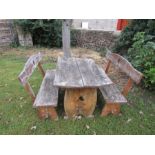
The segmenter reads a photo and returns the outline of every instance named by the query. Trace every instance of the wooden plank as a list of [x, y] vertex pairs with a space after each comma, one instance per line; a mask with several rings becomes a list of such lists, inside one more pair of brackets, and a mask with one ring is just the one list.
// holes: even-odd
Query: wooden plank
[[71, 57], [70, 46], [70, 26], [71, 22], [70, 24], [71, 21], [68, 19], [69, 20], [65, 19], [67, 20], [63, 20], [62, 29], [62, 37], [63, 47], [64, 57], [69, 58], [67, 57]]
[[91, 67], [93, 73], [95, 77], [95, 79], [98, 84], [98, 86], [103, 86], [113, 84], [113, 82], [111, 80], [102, 68], [95, 64], [95, 62], [93, 61], [90, 67]]
[[83, 87], [83, 82], [78, 68], [77, 64], [75, 60], [75, 58], [69, 58], [67, 59], [59, 57], [58, 58], [56, 73], [54, 81], [54, 85], [57, 86], [67, 88], [78, 88]]
[[111, 84], [113, 85], [109, 85], [101, 87], [100, 86], [100, 90], [103, 96], [107, 103], [126, 103], [127, 101], [125, 97], [124, 97], [116, 86], [115, 84]]
[[29, 78], [32, 74], [35, 69], [40, 61], [41, 61], [42, 58], [41, 53], [37, 53], [39, 54], [33, 55], [27, 60], [27, 61], [25, 65], [23, 70], [22, 71], [19, 75], [18, 78], [23, 86], [24, 85], [27, 83], [27, 82]]
[[131, 77], [132, 80], [138, 84], [138, 82], [139, 84], [143, 76], [143, 74], [141, 73], [132, 66], [131, 63], [126, 60], [126, 59], [119, 55], [115, 53], [112, 53], [108, 51], [106, 55], [106, 58], [112, 62], [112, 63], [118, 67], [125, 73], [130, 77]]
[[84, 86], [82, 87], [97, 87], [105, 85], [112, 84], [112, 82], [109, 77], [105, 74], [104, 70], [96, 65], [94, 61], [95, 60], [89, 59], [84, 59], [76, 58], [76, 60], [78, 67], [79, 68], [83, 83]]
[[33, 106], [35, 107], [46, 106], [51, 106], [55, 107], [57, 106], [58, 94], [58, 88], [54, 86], [53, 87], [53, 83], [55, 75], [55, 70], [47, 70], [44, 78], [39, 91]]

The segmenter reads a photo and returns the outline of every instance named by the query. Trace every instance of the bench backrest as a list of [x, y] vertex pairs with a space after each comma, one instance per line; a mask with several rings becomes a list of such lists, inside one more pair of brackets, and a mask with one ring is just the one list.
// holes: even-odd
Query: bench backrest
[[38, 66], [39, 69], [43, 76], [43, 78], [45, 74], [40, 62], [42, 60], [42, 56], [41, 53], [37, 53], [39, 54], [32, 55], [27, 61], [22, 71], [19, 75], [18, 78], [20, 82], [24, 87], [27, 92], [28, 92], [34, 102], [35, 97], [34, 93], [28, 81], [28, 80], [34, 71], [37, 66]]
[[111, 63], [115, 65], [113, 66], [116, 66], [123, 72], [128, 76], [129, 76], [129, 79], [127, 83], [124, 87], [122, 93], [122, 94], [126, 96], [131, 88], [132, 88], [132, 85], [133, 81], [137, 84], [139, 84], [143, 76], [143, 74], [137, 70], [132, 66], [130, 62], [129, 62], [123, 57], [118, 54], [114, 53], [111, 53], [109, 50], [106, 55], [106, 57], [108, 60], [108, 61], [105, 71], [107, 74]]
[[126, 73], [126, 75], [128, 75], [136, 84], [140, 83], [141, 80], [143, 76], [143, 74], [141, 73], [132, 66], [131, 63], [130, 63], [123, 57], [118, 54], [114, 53], [107, 52], [109, 53], [106, 54], [106, 58], [112, 63], [119, 68], [122, 72]]

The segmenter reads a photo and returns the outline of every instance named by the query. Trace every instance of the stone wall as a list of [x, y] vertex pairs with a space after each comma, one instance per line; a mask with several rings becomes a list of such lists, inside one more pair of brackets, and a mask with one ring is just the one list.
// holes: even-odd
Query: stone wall
[[33, 45], [32, 37], [30, 33], [27, 32], [27, 33], [24, 32], [21, 27], [17, 26], [16, 25], [16, 29], [18, 36], [18, 40], [20, 45], [26, 47], [32, 47]]
[[15, 27], [14, 23], [13, 25], [13, 20], [0, 20], [0, 50], [3, 50], [9, 47], [10, 47], [11, 44], [18, 43], [19, 41], [19, 45], [24, 46], [33, 46], [33, 43], [32, 38], [30, 33], [26, 33], [26, 35], [19, 26]]
[[110, 48], [112, 47], [116, 38], [116, 35], [114, 35], [114, 32], [108, 31], [104, 31], [88, 30], [72, 30], [71, 33], [71, 42], [72, 46], [75, 46], [85, 48], [92, 49], [98, 51], [105, 49], [105, 47]]
[[12, 20], [0, 20], [0, 49], [3, 49], [10, 46], [10, 44], [12, 44], [14, 42], [15, 36], [13, 25]]

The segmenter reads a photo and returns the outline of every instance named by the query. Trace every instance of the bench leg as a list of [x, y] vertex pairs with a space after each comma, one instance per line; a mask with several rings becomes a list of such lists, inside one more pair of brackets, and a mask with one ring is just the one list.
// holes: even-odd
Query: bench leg
[[39, 107], [38, 110], [38, 115], [40, 119], [43, 119], [48, 118], [48, 114], [47, 109], [46, 107]]
[[53, 107], [49, 107], [47, 108], [49, 117], [53, 120], [58, 120], [58, 116], [55, 108]]
[[116, 103], [106, 103], [102, 110], [101, 115], [102, 116], [107, 116], [109, 114], [118, 115], [120, 112], [120, 104]]
[[53, 120], [58, 120], [58, 116], [56, 111], [55, 108], [50, 106], [51, 107], [39, 107], [38, 110], [38, 115], [40, 119], [45, 119], [49, 117]]

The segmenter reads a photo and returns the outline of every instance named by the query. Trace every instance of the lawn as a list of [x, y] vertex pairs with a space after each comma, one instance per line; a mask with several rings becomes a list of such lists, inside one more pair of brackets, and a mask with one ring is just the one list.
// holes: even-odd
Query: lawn
[[[129, 94], [127, 99], [129, 104], [123, 105], [121, 111], [123, 112], [118, 116], [114, 116], [100, 117], [101, 110], [104, 103], [99, 94], [98, 96], [98, 101], [96, 109], [94, 113], [95, 117], [90, 119], [86, 118], [83, 118], [79, 120], [63, 120], [64, 113], [63, 106], [63, 92], [60, 92], [59, 104], [57, 110], [59, 114], [59, 121], [43, 120], [38, 120], [36, 109], [32, 108], [31, 100], [27, 93], [24, 90], [17, 79], [18, 75], [22, 69], [28, 57], [26, 57], [32, 53], [27, 49], [16, 49], [3, 53], [1, 53], [0, 58], [0, 134], [18, 134], [49, 134], [56, 135], [65, 134], [90, 135], [95, 134], [99, 135], [112, 134], [155, 134], [155, 92], [150, 92], [139, 87], [134, 86], [134, 88]], [[40, 85], [42, 80], [42, 78], [37, 69], [30, 80], [30, 82], [36, 94], [37, 94]], [[55, 60], [50, 56], [45, 56], [43, 65], [44, 69], [51, 69], [56, 67]], [[43, 49], [33, 49], [34, 53]], [[53, 51], [47, 50], [47, 54]]]

